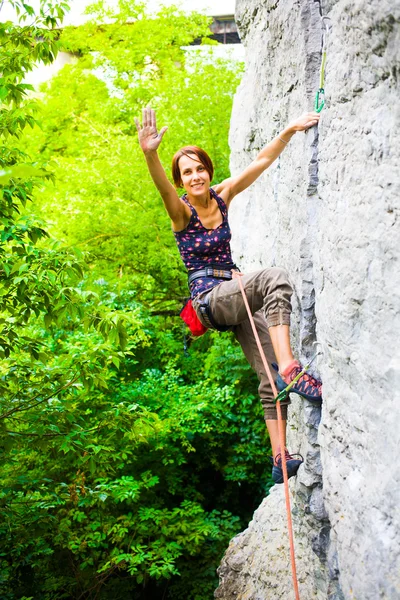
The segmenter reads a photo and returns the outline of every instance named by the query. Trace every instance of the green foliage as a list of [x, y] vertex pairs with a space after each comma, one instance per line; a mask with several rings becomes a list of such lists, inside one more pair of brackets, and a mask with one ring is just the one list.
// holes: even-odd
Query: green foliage
[[[21, 24], [0, 24], [2, 75], [0, 83], [0, 186], [1, 252], [0, 337], [0, 450], [3, 464], [0, 495], [0, 596], [6, 600], [102, 599], [209, 600], [216, 585], [215, 569], [231, 537], [245, 525], [266, 489], [266, 434], [256, 390], [256, 381], [230, 334], [210, 333], [192, 344], [188, 357], [182, 352], [182, 328], [176, 316], [181, 297], [187, 294], [185, 277], [165, 212], [150, 180], [138, 144], [133, 119], [150, 100], [162, 124], [169, 125], [160, 154], [165, 165], [180, 146], [193, 142], [205, 148], [215, 160], [217, 182], [228, 175], [228, 132], [232, 97], [240, 77], [240, 66], [181, 49], [196, 39], [208, 40], [208, 18], [168, 8], [149, 18], [142, 3], [120, 0], [117, 13], [100, 2], [91, 7], [97, 18], [80, 28], [55, 29], [68, 6], [62, 2], [42, 2], [37, 15], [27, 3], [13, 2], [21, 14]], [[50, 64], [61, 47], [75, 53], [76, 62], [65, 67], [44, 89], [41, 100], [28, 98], [23, 78], [37, 60]]]
[[180, 46], [208, 33], [208, 19], [199, 15], [187, 15], [167, 8], [156, 18], [136, 18], [135, 5], [129, 3], [131, 17], [126, 25], [127, 5], [114, 24], [104, 27], [92, 22], [81, 28], [65, 28], [60, 43], [83, 55], [76, 64], [67, 66], [47, 85], [45, 102], [40, 119], [42, 131], [30, 137], [30, 149], [44, 158], [56, 160], [57, 187], [46, 186], [39, 201], [43, 215], [55, 222], [54, 233], [73, 244], [90, 251], [93, 259], [105, 279], [135, 289], [147, 306], [157, 311], [177, 309], [177, 304], [187, 291], [179, 256], [171, 235], [169, 220], [147, 171], [138, 143], [133, 119], [150, 100], [157, 110], [160, 123], [169, 126], [160, 153], [168, 171], [171, 156], [182, 145], [195, 142], [210, 152], [215, 162], [217, 180], [221, 180], [228, 171], [229, 152], [227, 143], [232, 95], [239, 81], [240, 68], [223, 61], [212, 61], [202, 53], [190, 59], [190, 68], [183, 68], [188, 59]]
[[[178, 350], [178, 341], [169, 340], [170, 352], [162, 359], [155, 358], [153, 368], [133, 378], [130, 361], [111, 378], [109, 388], [87, 396], [79, 387], [73, 387], [67, 401], [52, 401], [52, 411], [40, 416], [46, 419], [40, 436], [24, 435], [23, 430], [12, 436], [8, 452], [13, 459], [4, 470], [1, 535], [10, 579], [22, 594], [48, 598], [63, 586], [73, 598], [85, 589], [88, 597], [117, 598], [128, 592], [141, 599], [140, 586], [144, 585], [150, 597], [159, 598], [168, 588], [171, 598], [209, 598], [215, 585], [214, 569], [230, 538], [251, 515], [252, 502], [261, 499], [261, 483], [265, 477], [264, 426], [258, 401], [254, 396], [243, 396], [249, 379], [248, 367], [240, 360], [240, 349], [230, 343], [228, 361], [223, 366], [234, 364], [233, 372], [224, 382], [218, 365], [199, 369], [201, 350], [193, 350], [187, 359]], [[219, 356], [226, 337], [217, 336], [210, 351]], [[36, 576], [29, 578], [20, 565], [26, 561]], [[71, 572], [65, 569], [66, 558], [75, 566]], [[123, 586], [116, 589], [116, 577], [122, 577]], [[170, 365], [173, 348], [176, 355], [175, 366]], [[161, 333], [157, 333], [158, 342], [163, 342]], [[125, 580], [124, 573], [134, 578]]]
[[[51, 63], [59, 50], [58, 32], [52, 29], [64, 15], [67, 4], [47, 2], [40, 3], [38, 16], [27, 3], [13, 2], [22, 23], [29, 17], [32, 22], [28, 25], [16, 25], [10, 22], [0, 24], [0, 37], [3, 41], [0, 52], [2, 106], [0, 110], [0, 165], [1, 169], [0, 188], [0, 253], [1, 261], [0, 280], [1, 284], [0, 305], [0, 354], [3, 379], [0, 383], [0, 390], [3, 394], [2, 417], [6, 418], [42, 403], [70, 385], [78, 377], [86, 387], [104, 381], [102, 372], [109, 362], [117, 361], [118, 345], [123, 349], [126, 345], [125, 323], [134, 321], [132, 316], [108, 310], [97, 298], [93, 292], [84, 291], [80, 284], [85, 266], [81, 252], [62, 245], [53, 240], [46, 241], [49, 235], [41, 222], [27, 211], [27, 203], [33, 202], [35, 190], [54, 177], [45, 160], [37, 154], [34, 161], [15, 144], [28, 123], [32, 128], [35, 123], [34, 113], [37, 108], [35, 101], [24, 98], [29, 87], [21, 82], [25, 74], [34, 67], [36, 61]], [[103, 336], [103, 346], [98, 342], [89, 348], [85, 356], [75, 353], [70, 363], [64, 359], [61, 365], [54, 367], [45, 342], [38, 332], [38, 325], [43, 322], [46, 329], [51, 330], [56, 327], [80, 328], [82, 320], [87, 329], [96, 329]], [[26, 392], [20, 389], [22, 372], [34, 382], [37, 388], [29, 387]]]

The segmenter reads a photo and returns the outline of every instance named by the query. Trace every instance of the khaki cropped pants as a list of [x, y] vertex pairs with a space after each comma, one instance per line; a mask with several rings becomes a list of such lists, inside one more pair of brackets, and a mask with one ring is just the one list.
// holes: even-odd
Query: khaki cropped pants
[[[266, 420], [278, 418], [272, 390], [260, 356], [237, 279], [232, 279], [219, 284], [211, 290], [200, 293], [193, 301], [193, 306], [201, 322], [203, 323], [199, 309], [199, 305], [207, 297], [213, 318], [219, 325], [230, 326], [240, 344], [249, 363], [255, 371], [260, 382], [258, 391]], [[291, 303], [291, 298], [293, 291], [286, 271], [280, 268], [272, 267], [241, 276], [241, 280], [272, 375], [276, 379], [276, 372], [271, 366], [271, 362], [277, 362], [272, 345], [268, 328], [279, 324], [290, 325]], [[287, 418], [287, 406], [290, 401], [281, 402], [283, 420]]]

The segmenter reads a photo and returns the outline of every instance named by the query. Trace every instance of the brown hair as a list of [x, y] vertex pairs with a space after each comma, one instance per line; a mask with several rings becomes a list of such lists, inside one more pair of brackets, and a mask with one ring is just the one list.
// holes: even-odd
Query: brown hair
[[213, 164], [209, 156], [205, 151], [200, 148], [196, 146], [186, 146], [177, 151], [172, 160], [172, 174], [173, 178], [176, 188], [183, 187], [180, 171], [179, 165], [179, 161], [182, 156], [187, 156], [192, 159], [194, 154], [202, 165], [203, 165], [209, 175], [211, 181], [213, 177], [214, 171]]

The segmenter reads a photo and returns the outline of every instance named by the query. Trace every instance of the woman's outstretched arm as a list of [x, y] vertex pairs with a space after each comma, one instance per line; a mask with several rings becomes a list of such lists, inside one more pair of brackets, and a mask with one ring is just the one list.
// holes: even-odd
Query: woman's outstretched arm
[[143, 109], [142, 126], [136, 117], [135, 122], [138, 133], [140, 145], [145, 157], [150, 174], [162, 198], [166, 209], [173, 224], [174, 229], [178, 230], [182, 229], [186, 226], [188, 219], [187, 210], [185, 204], [181, 201], [175, 189], [168, 179], [157, 153], [157, 150], [161, 143], [163, 136], [168, 127], [163, 127], [158, 134], [156, 123], [156, 118], [155, 111], [150, 108]]
[[248, 187], [276, 160], [292, 137], [297, 131], [304, 131], [317, 124], [320, 117], [319, 113], [311, 112], [303, 115], [289, 124], [281, 133], [262, 149], [254, 161], [237, 176], [225, 180], [214, 188], [219, 195], [223, 193], [228, 203], [238, 194]]

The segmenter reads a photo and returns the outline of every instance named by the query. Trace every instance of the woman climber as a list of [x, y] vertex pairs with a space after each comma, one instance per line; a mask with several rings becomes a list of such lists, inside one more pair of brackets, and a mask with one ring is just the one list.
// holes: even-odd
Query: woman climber
[[[247, 359], [259, 378], [259, 393], [273, 452], [273, 481], [283, 483], [281, 452], [285, 452], [288, 477], [294, 476], [302, 462], [301, 456], [289, 454], [287, 448], [280, 448], [278, 431], [277, 412], [271, 387], [257, 348], [237, 279], [232, 277], [232, 271], [237, 269], [232, 260], [230, 245], [231, 234], [227, 216], [229, 207], [234, 197], [247, 188], [273, 163], [296, 132], [305, 131], [319, 122], [319, 114], [313, 112], [307, 113], [290, 123], [279, 135], [263, 148], [253, 162], [239, 174], [210, 187], [213, 176], [213, 164], [206, 152], [195, 146], [182, 147], [173, 157], [172, 172], [175, 187], [170, 183], [158, 157], [157, 150], [168, 127], [157, 131], [155, 110], [144, 108], [141, 124], [135, 119], [139, 140], [151, 177], [161, 196], [171, 221], [178, 248], [189, 275], [189, 286], [195, 315], [203, 326], [222, 330], [230, 328], [237, 338]], [[273, 267], [240, 276], [268, 363], [277, 363], [279, 371], [276, 375], [276, 385], [281, 391], [301, 372], [302, 367], [292, 354], [289, 334], [292, 289], [286, 272], [282, 268]], [[305, 372], [290, 390], [316, 403], [322, 399], [321, 383]], [[285, 440], [288, 398], [281, 403]], [[177, 192], [177, 188], [184, 188], [186, 193], [180, 198]]]

